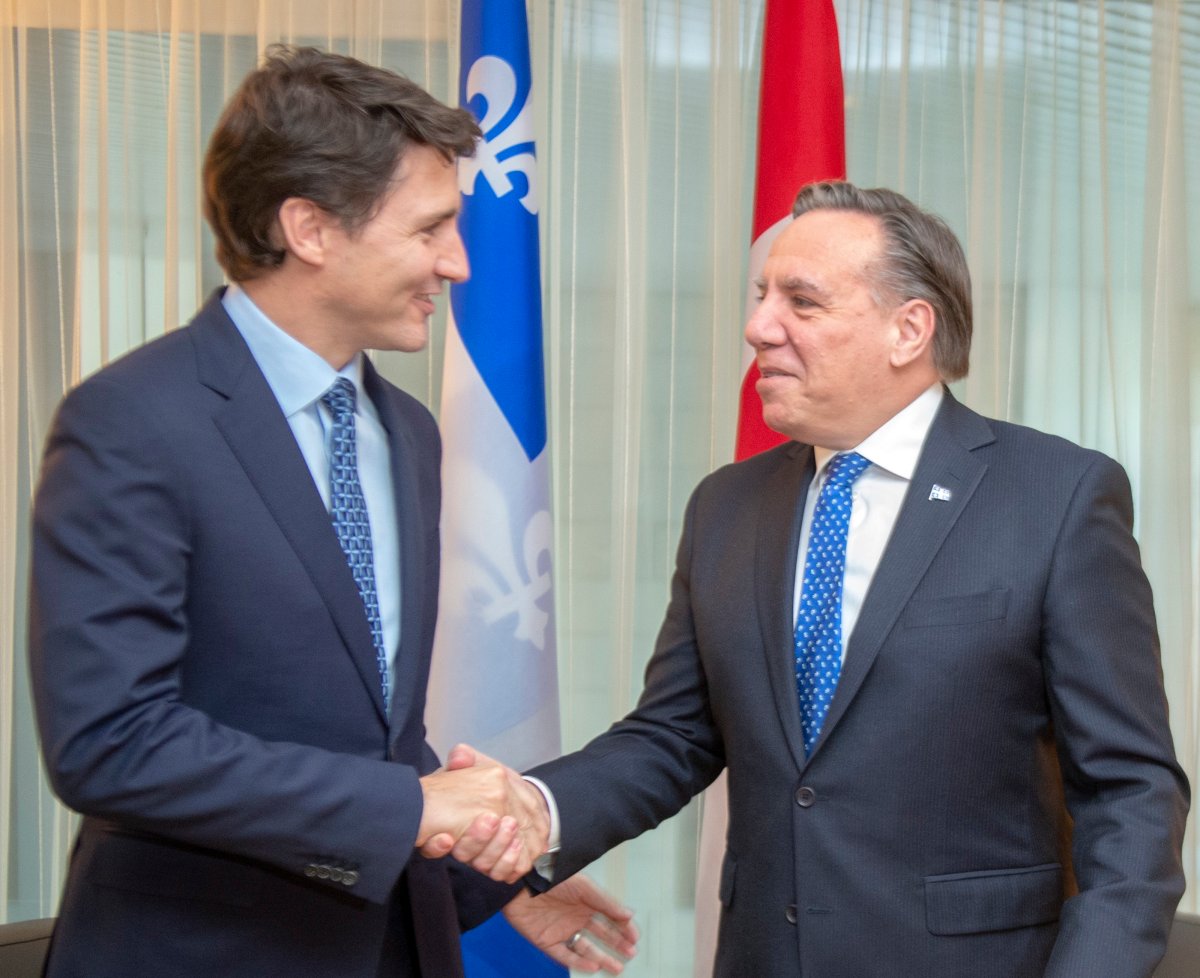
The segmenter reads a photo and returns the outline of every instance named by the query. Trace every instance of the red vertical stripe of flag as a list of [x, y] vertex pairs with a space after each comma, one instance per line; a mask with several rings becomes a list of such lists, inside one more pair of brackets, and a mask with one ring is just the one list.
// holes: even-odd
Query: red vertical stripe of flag
[[[756, 242], [788, 216], [796, 193], [806, 182], [845, 178], [844, 106], [839, 42], [833, 0], [768, 0], [764, 25], [755, 200], [751, 241]], [[738, 461], [783, 442], [785, 437], [767, 428], [761, 418], [761, 404], [756, 389], [758, 370], [752, 362], [742, 384], [735, 456]], [[751, 279], [756, 278], [762, 269], [751, 268]]]

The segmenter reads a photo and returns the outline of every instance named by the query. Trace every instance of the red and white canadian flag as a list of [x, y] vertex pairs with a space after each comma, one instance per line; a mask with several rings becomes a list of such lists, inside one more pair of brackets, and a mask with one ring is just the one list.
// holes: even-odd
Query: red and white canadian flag
[[[797, 191], [809, 181], [845, 178], [844, 106], [839, 37], [832, 0], [767, 0], [763, 39], [756, 182], [746, 319], [751, 314], [756, 298], [756, 285], [773, 240], [791, 219], [791, 207]], [[697, 881], [695, 977], [706, 978], [712, 974], [719, 916], [718, 888], [727, 819], [726, 788], [724, 775], [705, 793]], [[752, 347], [746, 344], [743, 360], [745, 370], [741, 390], [735, 457], [739, 461], [787, 440], [764, 425], [756, 383], [759, 376]]]

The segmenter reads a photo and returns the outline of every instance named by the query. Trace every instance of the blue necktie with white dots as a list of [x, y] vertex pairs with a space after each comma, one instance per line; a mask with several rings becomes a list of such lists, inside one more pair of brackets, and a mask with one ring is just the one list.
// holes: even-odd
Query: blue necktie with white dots
[[805, 563], [801, 597], [794, 637], [796, 673], [805, 751], [807, 757], [818, 739], [840, 675], [842, 652], [841, 611], [847, 540], [852, 503], [852, 488], [855, 481], [869, 465], [869, 461], [856, 453], [837, 454], [829, 463], [827, 479], [819, 495], [812, 519]]
[[358, 474], [355, 419], [356, 392], [353, 382], [341, 376], [321, 398], [332, 414], [330, 486], [331, 490], [330, 513], [334, 527], [365, 608], [377, 657], [385, 706], [390, 706], [388, 671], [374, 574], [372, 541], [368, 513]]

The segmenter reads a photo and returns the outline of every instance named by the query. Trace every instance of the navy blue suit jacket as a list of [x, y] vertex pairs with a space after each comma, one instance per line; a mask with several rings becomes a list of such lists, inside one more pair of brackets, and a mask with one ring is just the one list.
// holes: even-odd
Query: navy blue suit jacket
[[366, 366], [364, 385], [388, 433], [402, 549], [402, 634], [390, 722], [384, 713], [375, 655], [363, 605], [314, 482], [277, 402], [216, 294], [191, 324], [134, 352], [88, 379], [65, 398], [52, 426], [35, 503], [30, 648], [36, 706], [49, 777], [60, 798], [85, 816], [71, 866], [49, 961], [49, 976], [351, 976], [459, 974], [458, 929], [484, 919], [513, 893], [450, 861], [426, 862], [412, 850], [423, 805], [418, 777], [438, 766], [422, 727], [439, 575], [440, 442], [430, 413]]
[[[815, 466], [811, 448], [794, 443], [718, 471], [700, 483], [687, 510], [668, 610], [636, 710], [580, 752], [532, 771], [548, 783], [560, 808], [562, 841], [555, 876], [567, 877], [610, 847], [659, 823], [728, 768], [729, 816], [716, 970], [718, 978], [802, 975], [806, 978], [1148, 978], [1162, 951], [1184, 880], [1179, 856], [1189, 789], [1174, 756], [1162, 683], [1151, 595], [1131, 532], [1132, 506], [1128, 482], [1116, 462], [1057, 438], [978, 416], [947, 395], [931, 428], [914, 477], [849, 641], [839, 685], [814, 754], [804, 757], [792, 649], [792, 611], [800, 518]], [[1064, 854], [1064, 801], [1074, 819], [1073, 851]]]

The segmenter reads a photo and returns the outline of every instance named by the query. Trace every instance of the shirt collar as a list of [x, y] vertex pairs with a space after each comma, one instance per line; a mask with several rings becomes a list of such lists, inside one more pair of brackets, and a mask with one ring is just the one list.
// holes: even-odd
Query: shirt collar
[[[944, 396], [944, 386], [938, 381], [851, 450], [865, 457], [876, 467], [906, 480], [912, 479], [925, 439]], [[818, 476], [823, 472], [828, 462], [837, 452], [829, 449], [813, 446]]]
[[363, 373], [362, 354], [356, 354], [341, 371], [335, 371], [327, 361], [272, 322], [237, 284], [230, 284], [220, 301], [246, 343], [286, 417], [290, 417], [306, 408], [323, 395], [340, 375], [351, 379], [358, 391], [362, 390]]

